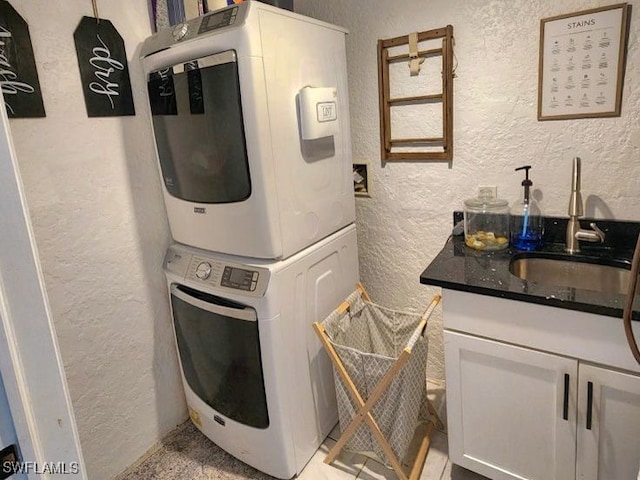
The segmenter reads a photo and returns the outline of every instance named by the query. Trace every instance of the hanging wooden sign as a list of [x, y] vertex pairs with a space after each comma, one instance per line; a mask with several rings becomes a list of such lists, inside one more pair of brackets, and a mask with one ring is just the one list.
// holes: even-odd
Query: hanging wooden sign
[[45, 113], [35, 60], [27, 23], [7, 1], [0, 0], [0, 87], [4, 95], [6, 109], [9, 118], [22, 118], [45, 117]]
[[126, 53], [123, 39], [109, 20], [84, 16], [74, 33], [74, 37], [87, 113], [89, 117], [101, 117], [135, 115], [133, 100]]

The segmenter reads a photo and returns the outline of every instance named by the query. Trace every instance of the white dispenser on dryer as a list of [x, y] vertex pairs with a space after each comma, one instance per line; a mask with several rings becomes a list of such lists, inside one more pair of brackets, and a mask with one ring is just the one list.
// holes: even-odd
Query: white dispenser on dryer
[[339, 131], [339, 127], [337, 107], [337, 88], [323, 88], [305, 87], [300, 92], [300, 112], [301, 136], [303, 140], [311, 140], [336, 135]]

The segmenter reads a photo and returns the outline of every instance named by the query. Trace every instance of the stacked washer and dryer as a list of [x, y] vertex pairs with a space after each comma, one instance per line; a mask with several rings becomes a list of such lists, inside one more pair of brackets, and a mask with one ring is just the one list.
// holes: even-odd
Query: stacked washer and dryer
[[201, 16], [146, 39], [140, 51], [146, 78], [167, 213], [174, 242], [166, 252], [165, 267], [183, 383], [191, 420], [212, 441], [242, 461], [272, 476], [288, 479], [300, 472], [338, 420], [331, 364], [310, 326], [313, 321], [324, 319], [354, 288], [358, 275], [346, 67], [345, 29], [251, 0]]

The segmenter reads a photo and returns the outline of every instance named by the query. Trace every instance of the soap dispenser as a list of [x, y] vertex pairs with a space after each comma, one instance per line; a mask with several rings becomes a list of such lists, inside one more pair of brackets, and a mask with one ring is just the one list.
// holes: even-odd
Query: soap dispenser
[[542, 246], [543, 228], [543, 219], [541, 211], [536, 202], [531, 196], [531, 188], [533, 184], [529, 177], [530, 164], [515, 169], [515, 171], [525, 170], [525, 178], [521, 184], [524, 188], [523, 197], [516, 202], [511, 209], [511, 246], [519, 250], [528, 251], [536, 250]]

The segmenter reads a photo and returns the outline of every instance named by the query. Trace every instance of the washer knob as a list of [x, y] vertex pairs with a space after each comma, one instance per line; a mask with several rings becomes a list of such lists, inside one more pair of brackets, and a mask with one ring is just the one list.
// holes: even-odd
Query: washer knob
[[186, 35], [189, 29], [189, 28], [188, 24], [184, 23], [180, 23], [182, 24], [179, 24], [174, 28], [172, 32], [173, 38], [177, 41], [179, 41], [183, 39]]
[[210, 263], [206, 262], [202, 262], [197, 266], [196, 271], [195, 273], [198, 278], [202, 280], [206, 280], [210, 276], [212, 269], [212, 267]]

